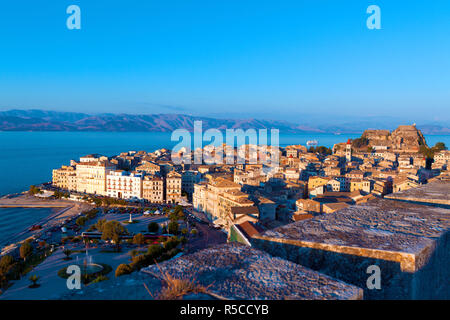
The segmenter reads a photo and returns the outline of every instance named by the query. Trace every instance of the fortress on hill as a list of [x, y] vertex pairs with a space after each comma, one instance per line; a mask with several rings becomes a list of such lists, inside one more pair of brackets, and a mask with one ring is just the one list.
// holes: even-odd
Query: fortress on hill
[[[425, 138], [420, 130], [414, 125], [401, 125], [393, 131], [385, 130], [379, 130], [373, 129], [365, 130], [360, 138], [353, 141], [358, 143], [358, 145], [352, 144], [352, 149], [358, 149], [361, 151], [366, 151], [369, 146], [376, 151], [387, 151], [395, 153], [418, 153], [421, 146], [427, 146]], [[346, 147], [344, 143], [338, 143], [333, 146], [334, 152], [344, 151]]]
[[361, 137], [368, 139], [368, 144], [375, 149], [388, 149], [394, 152], [419, 152], [420, 146], [425, 145], [426, 147], [426, 141], [421, 131], [414, 125], [400, 125], [398, 128], [391, 132], [388, 130], [365, 130]]

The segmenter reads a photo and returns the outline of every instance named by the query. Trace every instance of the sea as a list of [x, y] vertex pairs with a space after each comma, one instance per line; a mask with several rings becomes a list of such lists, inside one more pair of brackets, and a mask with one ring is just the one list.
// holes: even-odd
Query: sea
[[[52, 169], [58, 168], [62, 165], [69, 165], [71, 159], [78, 160], [82, 156], [93, 153], [97, 153], [109, 156], [115, 155], [121, 152], [142, 150], [152, 152], [161, 148], [173, 148], [180, 140], [172, 141], [170, 132], [0, 132], [0, 196], [28, 190], [30, 185], [51, 181]], [[281, 132], [279, 136], [279, 144], [282, 148], [287, 145], [298, 144], [306, 145], [307, 141], [317, 140], [318, 144], [332, 148], [335, 143], [343, 142], [359, 137], [361, 135], [343, 134], [339, 135], [331, 134], [313, 133], [285, 134]], [[450, 146], [450, 135], [425, 135], [428, 145], [433, 145], [437, 142], [441, 141]], [[206, 140], [203, 145], [210, 144]]]
[[[179, 140], [172, 141], [170, 132], [165, 133], [157, 132], [0, 132], [0, 196], [28, 190], [30, 185], [51, 181], [52, 169], [65, 165], [69, 165], [71, 159], [77, 160], [84, 155], [95, 153], [111, 156], [127, 151], [138, 151], [142, 150], [152, 152], [161, 148], [172, 148], [178, 144]], [[18, 235], [32, 225], [47, 217], [52, 213], [52, 209], [0, 208], [0, 248], [16, 239]], [[342, 142], [359, 137], [361, 135], [343, 134], [342, 135], [315, 133], [286, 134], [280, 133], [279, 138], [279, 146], [283, 147], [287, 145], [298, 144], [306, 145], [307, 141], [317, 140], [318, 145], [331, 147], [336, 143]], [[441, 141], [450, 146], [450, 136], [426, 135], [427, 145], [433, 145], [437, 142]], [[207, 145], [211, 141], [205, 141], [203, 145]], [[271, 140], [269, 135], [267, 142]]]
[[5, 246], [9, 244], [14, 243], [20, 240], [23, 240], [20, 234], [28, 230], [30, 226], [38, 223], [54, 213], [53, 209], [47, 208], [0, 208], [0, 251]]

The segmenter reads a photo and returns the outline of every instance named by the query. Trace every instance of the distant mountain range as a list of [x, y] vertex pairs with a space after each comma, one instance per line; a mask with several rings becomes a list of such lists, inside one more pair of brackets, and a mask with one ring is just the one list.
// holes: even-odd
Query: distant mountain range
[[[93, 114], [37, 110], [11, 110], [0, 112], [0, 131], [99, 131], [122, 132], [132, 131], [145, 132], [170, 132], [176, 129], [182, 129], [193, 130], [194, 121], [201, 120], [204, 131], [210, 128], [223, 129], [279, 129], [281, 134], [306, 132], [329, 133], [361, 133], [367, 128], [388, 129], [394, 129], [399, 123], [393, 124], [392, 121], [383, 123], [381, 119], [360, 120], [328, 124], [317, 121], [317, 125], [309, 123], [297, 124], [279, 120], [237, 119], [221, 119], [181, 114], [157, 114], [143, 115], [102, 113], [104, 114]], [[450, 126], [438, 124], [417, 124], [418, 128], [425, 134], [450, 134]]]

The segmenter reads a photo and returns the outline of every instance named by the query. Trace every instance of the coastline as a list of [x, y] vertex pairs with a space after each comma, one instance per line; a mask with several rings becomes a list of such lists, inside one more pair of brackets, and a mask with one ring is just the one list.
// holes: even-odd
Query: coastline
[[45, 208], [52, 209], [51, 213], [34, 224], [43, 226], [38, 230], [31, 231], [30, 228], [32, 225], [26, 226], [25, 230], [20, 230], [10, 237], [4, 240], [8, 244], [3, 247], [0, 247], [0, 256], [11, 253], [18, 248], [20, 243], [27, 239], [31, 238], [38, 239], [50, 232], [50, 229], [64, 225], [67, 221], [77, 216], [82, 212], [90, 209], [93, 205], [67, 200], [58, 200], [40, 199], [23, 193], [18, 195], [18, 194], [7, 195], [0, 198], [0, 208]]

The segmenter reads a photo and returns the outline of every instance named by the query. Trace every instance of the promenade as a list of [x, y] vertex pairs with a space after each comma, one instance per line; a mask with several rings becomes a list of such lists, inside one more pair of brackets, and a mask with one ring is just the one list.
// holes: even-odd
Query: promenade
[[42, 230], [31, 231], [27, 229], [19, 232], [12, 237], [9, 241], [11, 244], [3, 248], [1, 252], [1, 255], [8, 253], [16, 249], [19, 242], [34, 236], [37, 234], [45, 234], [46, 230], [56, 226], [62, 225], [65, 221], [78, 215], [82, 212], [86, 211], [92, 208], [92, 205], [82, 202], [78, 202], [66, 200], [54, 199], [43, 199], [25, 194], [21, 195], [7, 196], [0, 198], [0, 208], [54, 208], [53, 212], [49, 215], [35, 224], [42, 225]]

